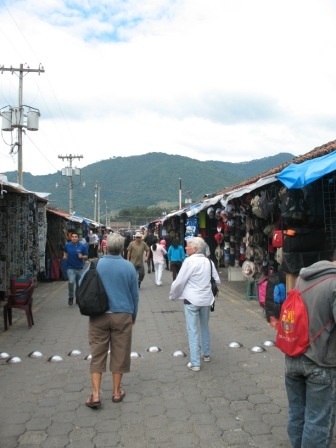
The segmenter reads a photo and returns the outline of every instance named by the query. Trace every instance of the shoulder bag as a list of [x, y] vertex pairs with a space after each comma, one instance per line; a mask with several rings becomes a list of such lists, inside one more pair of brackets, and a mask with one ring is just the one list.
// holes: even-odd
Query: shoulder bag
[[[209, 260], [211, 269], [211, 275], [210, 280], [212, 292], [215, 299], [216, 300], [217, 297], [219, 292], [216, 282], [212, 275], [212, 264], [211, 260]], [[211, 312], [213, 312], [215, 310], [215, 300], [212, 305], [211, 306]]]

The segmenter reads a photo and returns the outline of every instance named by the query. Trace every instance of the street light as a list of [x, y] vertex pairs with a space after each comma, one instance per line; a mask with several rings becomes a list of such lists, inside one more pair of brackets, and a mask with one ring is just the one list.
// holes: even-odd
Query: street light
[[186, 193], [189, 197], [185, 199], [185, 203], [187, 204], [191, 204], [192, 202], [191, 194], [194, 192], [191, 191], [187, 191]]

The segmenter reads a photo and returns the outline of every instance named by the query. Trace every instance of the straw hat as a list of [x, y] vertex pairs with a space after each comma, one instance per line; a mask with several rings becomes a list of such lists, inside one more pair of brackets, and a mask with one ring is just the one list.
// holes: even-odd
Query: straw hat
[[255, 264], [251, 261], [247, 260], [243, 262], [242, 268], [242, 272], [245, 278], [250, 279], [254, 276], [255, 272]]

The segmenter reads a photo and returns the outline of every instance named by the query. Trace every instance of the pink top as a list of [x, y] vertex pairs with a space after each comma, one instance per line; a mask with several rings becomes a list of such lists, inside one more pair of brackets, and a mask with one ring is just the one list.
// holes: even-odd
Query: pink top
[[165, 261], [164, 256], [167, 252], [165, 248], [160, 244], [156, 244], [156, 249], [157, 250], [153, 251], [153, 247], [152, 245], [151, 249], [153, 256], [153, 260], [154, 264], [157, 263], [163, 262]]

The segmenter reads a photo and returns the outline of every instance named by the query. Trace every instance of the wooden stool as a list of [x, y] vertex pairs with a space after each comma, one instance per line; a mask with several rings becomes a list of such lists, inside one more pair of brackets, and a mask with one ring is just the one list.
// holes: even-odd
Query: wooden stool
[[258, 300], [257, 290], [257, 286], [255, 280], [253, 279], [249, 280], [248, 281], [246, 291], [246, 300], [250, 300], [253, 299]]

